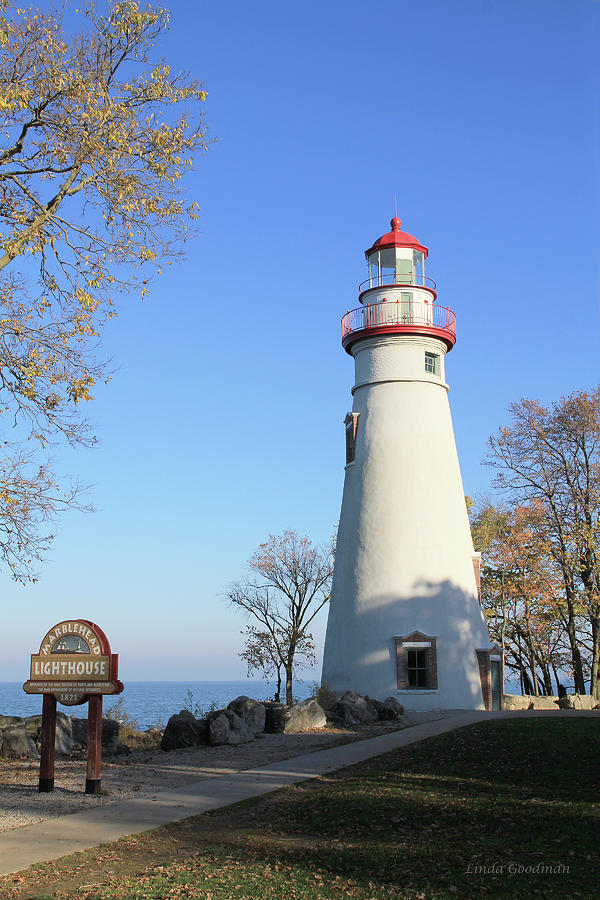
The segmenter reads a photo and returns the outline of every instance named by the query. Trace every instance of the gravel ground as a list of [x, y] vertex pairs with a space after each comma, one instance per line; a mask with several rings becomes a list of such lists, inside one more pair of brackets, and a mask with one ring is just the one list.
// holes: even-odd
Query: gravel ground
[[[102, 768], [102, 795], [90, 797], [84, 793], [86, 758], [84, 754], [65, 759], [57, 759], [55, 769], [55, 791], [50, 793], [38, 793], [39, 760], [0, 760], [0, 832], [97, 806], [115, 803], [127, 798], [153, 795], [160, 791], [201, 780], [268, 764], [283, 759], [374, 736], [398, 728], [398, 723], [383, 723], [353, 730], [331, 728], [300, 734], [261, 735], [252, 742], [235, 746], [200, 747], [166, 753], [162, 751], [136, 751], [127, 756], [104, 758]], [[404, 723], [405, 727], [440, 718], [440, 713], [412, 713]]]

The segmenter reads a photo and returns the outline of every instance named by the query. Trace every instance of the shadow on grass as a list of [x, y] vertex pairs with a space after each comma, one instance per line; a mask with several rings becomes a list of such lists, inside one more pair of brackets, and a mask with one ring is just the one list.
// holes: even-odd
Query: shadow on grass
[[[270, 812], [256, 810], [254, 827], [252, 808], [240, 812], [239, 826], [232, 828], [226, 854], [234, 853], [239, 865], [283, 865], [309, 874], [316, 871], [327, 874], [326, 882], [338, 876], [354, 879], [367, 896], [385, 895], [438, 897], [491, 895], [496, 896], [597, 896], [598, 861], [597, 851], [600, 738], [599, 722], [582, 719], [537, 720], [527, 719], [483, 723], [413, 745], [329, 778], [327, 784], [303, 784], [263, 802]], [[210, 848], [218, 860], [225, 850], [222, 844]]]
[[[70, 888], [58, 895], [73, 900], [190, 897], [324, 900], [337, 897], [445, 900], [452, 897], [596, 897], [599, 872], [597, 855], [600, 722], [584, 718], [492, 720], [420, 742], [334, 774], [159, 829], [129, 841], [140, 854], [125, 867], [126, 840], [109, 846], [115, 879], [92, 890]], [[42, 898], [43, 892], [18, 896]], [[168, 844], [172, 852], [160, 853]]]

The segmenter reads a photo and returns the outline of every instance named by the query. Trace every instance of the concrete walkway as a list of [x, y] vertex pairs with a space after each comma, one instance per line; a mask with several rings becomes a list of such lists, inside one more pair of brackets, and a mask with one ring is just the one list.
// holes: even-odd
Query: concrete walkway
[[295, 757], [265, 766], [200, 781], [148, 797], [124, 801], [117, 804], [98, 807], [0, 833], [0, 875], [9, 874], [32, 865], [58, 858], [208, 811], [254, 797], [361, 762], [389, 751], [461, 727], [492, 718], [553, 716], [562, 715], [600, 717], [600, 711], [586, 712], [568, 710], [497, 712], [462, 711], [444, 711], [443, 718], [379, 736]]

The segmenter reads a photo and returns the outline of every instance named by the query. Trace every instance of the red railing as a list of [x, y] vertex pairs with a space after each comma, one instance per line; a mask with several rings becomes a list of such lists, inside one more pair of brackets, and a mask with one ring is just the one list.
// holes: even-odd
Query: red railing
[[373, 277], [366, 280], [359, 285], [359, 293], [374, 288], [391, 285], [424, 287], [434, 291], [436, 290], [436, 282], [432, 279], [426, 276], [418, 274], [409, 274], [387, 273], [389, 274], [374, 275]]
[[453, 345], [456, 337], [456, 317], [453, 311], [448, 308], [438, 306], [434, 303], [412, 300], [401, 301], [385, 300], [378, 303], [365, 305], [346, 313], [342, 319], [342, 340], [345, 345], [349, 336], [359, 331], [394, 329], [398, 326], [405, 326], [407, 332], [444, 332], [443, 337]]

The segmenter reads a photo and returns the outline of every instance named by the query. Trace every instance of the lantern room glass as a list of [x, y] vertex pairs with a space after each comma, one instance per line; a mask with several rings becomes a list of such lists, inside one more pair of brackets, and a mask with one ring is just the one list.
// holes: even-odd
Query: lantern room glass
[[368, 258], [369, 276], [369, 287], [375, 287], [390, 284], [415, 284], [415, 273], [418, 277], [417, 283], [421, 283], [424, 272], [424, 254], [420, 251], [412, 251], [407, 248], [395, 247], [388, 247], [371, 253]]
[[421, 251], [417, 250], [413, 250], [413, 261], [414, 273], [418, 282], [423, 283], [425, 272], [425, 254]]

